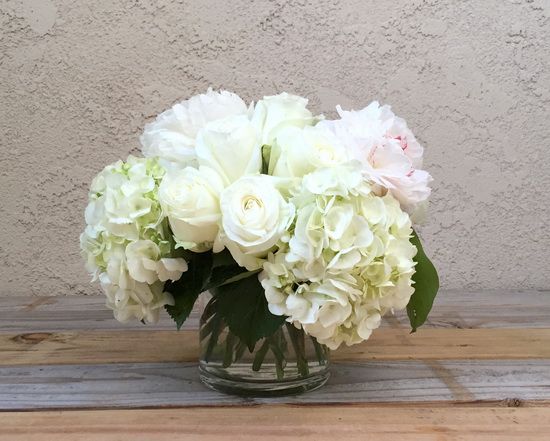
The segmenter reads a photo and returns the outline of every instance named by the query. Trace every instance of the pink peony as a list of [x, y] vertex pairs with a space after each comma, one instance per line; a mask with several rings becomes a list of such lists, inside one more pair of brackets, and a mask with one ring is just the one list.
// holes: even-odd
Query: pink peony
[[404, 209], [411, 213], [429, 197], [431, 190], [428, 185], [432, 180], [431, 176], [425, 171], [420, 169], [422, 165], [423, 148], [418, 142], [408, 127], [404, 119], [397, 117], [391, 110], [390, 106], [381, 106], [376, 100], [360, 111], [345, 111], [338, 105], [337, 110], [340, 116], [339, 120], [324, 120], [317, 124], [329, 129], [341, 140], [350, 151], [353, 158], [359, 160], [363, 165], [363, 173], [366, 178], [376, 184], [388, 190], [401, 204]]

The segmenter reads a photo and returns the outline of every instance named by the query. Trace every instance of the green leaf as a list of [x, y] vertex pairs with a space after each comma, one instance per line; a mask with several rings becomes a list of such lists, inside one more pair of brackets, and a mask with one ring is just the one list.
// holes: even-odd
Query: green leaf
[[247, 275], [248, 271], [243, 267], [239, 266], [235, 261], [228, 250], [225, 249], [221, 252], [212, 254], [212, 269], [210, 274], [203, 287], [203, 291], [216, 287], [238, 276], [247, 277], [253, 273]]
[[210, 275], [212, 266], [212, 253], [193, 253], [188, 260], [188, 271], [184, 272], [179, 280], [165, 282], [164, 291], [171, 293], [175, 301], [174, 305], [167, 305], [165, 308], [170, 316], [174, 319], [179, 330], [189, 315], [200, 293], [204, 291], [203, 287]]
[[439, 278], [436, 269], [424, 252], [423, 247], [414, 229], [410, 242], [417, 247], [417, 253], [414, 259], [416, 263], [415, 269], [416, 271], [412, 278], [415, 290], [407, 306], [407, 312], [412, 329], [414, 333], [426, 320], [431, 309], [439, 288]]
[[175, 281], [168, 281], [164, 288], [165, 292], [171, 293], [176, 303], [172, 306], [164, 307], [175, 322], [179, 330], [188, 317], [199, 295], [203, 292], [239, 278], [249, 277], [257, 272], [249, 272], [244, 268], [239, 266], [232, 257], [228, 249], [218, 253], [207, 252], [203, 253], [187, 252], [186, 257], [188, 264], [188, 271], [184, 272], [179, 280]]
[[268, 351], [270, 342], [269, 339], [265, 339], [259, 350], [257, 351], [253, 361], [252, 368], [253, 371], [258, 372], [261, 368], [263, 362]]
[[264, 290], [256, 276], [238, 280], [234, 282], [219, 286], [211, 290], [218, 300], [218, 311], [231, 331], [245, 343], [252, 353], [255, 343], [260, 339], [271, 335], [285, 322], [285, 317], [273, 315], [269, 310], [267, 301], [265, 297]]

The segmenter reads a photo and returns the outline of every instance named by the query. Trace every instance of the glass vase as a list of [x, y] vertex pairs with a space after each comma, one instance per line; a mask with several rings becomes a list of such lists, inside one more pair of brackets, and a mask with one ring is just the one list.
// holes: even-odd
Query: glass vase
[[329, 376], [329, 350], [303, 331], [286, 322], [281, 325], [273, 334], [257, 341], [252, 351], [234, 334], [228, 328], [216, 310], [216, 300], [213, 296], [204, 308], [200, 321], [200, 354], [199, 369], [201, 381], [210, 388], [226, 393], [244, 396], [280, 396], [300, 393], [318, 388], [325, 384]]

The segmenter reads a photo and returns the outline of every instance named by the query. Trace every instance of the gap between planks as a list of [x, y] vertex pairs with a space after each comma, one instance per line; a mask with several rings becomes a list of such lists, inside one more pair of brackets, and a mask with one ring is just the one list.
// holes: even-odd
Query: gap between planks
[[413, 440], [431, 441], [476, 439], [481, 440], [527, 440], [544, 439], [550, 431], [550, 408], [544, 407], [527, 408], [461, 407], [431, 407], [348, 405], [340, 406], [269, 405], [267, 406], [132, 410], [46, 411], [0, 413], [0, 441], [63, 441], [86, 440], [119, 441], [125, 439], [136, 441], [210, 440], [245, 441], [275, 441], [300, 439], [306, 441], [334, 440], [336, 434], [349, 441], [374, 439], [378, 441]]
[[[168, 362], [197, 361], [199, 352], [197, 331], [106, 331], [41, 332], [18, 334], [0, 333], [0, 366], [59, 364], [90, 364], [132, 362]], [[366, 342], [350, 347], [343, 347], [331, 354], [332, 361], [359, 362], [367, 360], [426, 360], [479, 359], [537, 359], [550, 358], [550, 329], [448, 329], [428, 328], [411, 335], [406, 328], [381, 328]]]

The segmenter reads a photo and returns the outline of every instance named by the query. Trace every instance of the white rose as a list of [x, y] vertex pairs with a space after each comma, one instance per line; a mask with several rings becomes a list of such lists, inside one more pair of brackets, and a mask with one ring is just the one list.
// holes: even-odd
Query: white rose
[[195, 142], [198, 131], [209, 122], [224, 118], [231, 115], [247, 114], [247, 107], [243, 100], [235, 94], [225, 91], [215, 92], [208, 88], [208, 93], [194, 96], [188, 100], [176, 104], [170, 109], [158, 115], [155, 121], [146, 125], [143, 133], [140, 139], [144, 156], [149, 157], [159, 157], [165, 161], [187, 165], [192, 163], [195, 159]]
[[220, 217], [219, 195], [224, 186], [222, 181], [215, 171], [207, 167], [202, 167], [198, 169], [188, 167], [182, 170], [170, 170], [163, 179], [159, 188], [159, 193], [158, 197], [164, 212], [167, 216], [175, 238], [179, 246], [194, 251], [201, 252], [210, 249], [218, 233], [218, 224]]
[[266, 96], [256, 104], [252, 117], [252, 121], [255, 126], [261, 133], [261, 144], [271, 145], [279, 130], [285, 127], [290, 126], [302, 127], [314, 124], [316, 120], [307, 108], [308, 100], [304, 98], [286, 93], [282, 93], [274, 96]]
[[319, 127], [309, 126], [301, 128], [290, 126], [282, 129], [277, 135], [275, 143], [271, 150], [269, 166], [269, 173], [275, 176], [296, 177], [301, 177], [320, 168], [336, 166], [347, 162], [350, 158], [345, 147], [334, 135], [331, 131]]
[[159, 246], [150, 240], [138, 240], [127, 245], [125, 253], [126, 255], [128, 269], [130, 276], [137, 281], [152, 284], [157, 281], [178, 280], [181, 276], [183, 272], [187, 271], [187, 264], [183, 258], [161, 258], [161, 252]]
[[255, 174], [261, 172], [262, 162], [260, 141], [256, 130], [246, 116], [232, 116], [207, 124], [198, 136], [196, 150], [199, 164], [210, 167], [215, 170], [223, 179], [227, 186], [244, 175]]
[[222, 215], [222, 222], [221, 243], [227, 247], [238, 264], [250, 270], [259, 268], [262, 263], [261, 259], [270, 251], [286, 232], [294, 217], [294, 206], [286, 201], [274, 185], [275, 179], [266, 175], [258, 175], [241, 178], [223, 191], [220, 200]]

